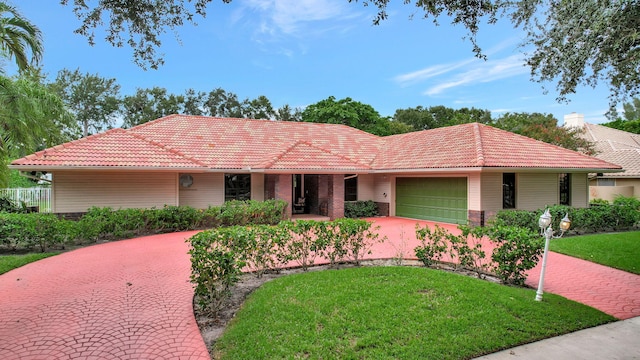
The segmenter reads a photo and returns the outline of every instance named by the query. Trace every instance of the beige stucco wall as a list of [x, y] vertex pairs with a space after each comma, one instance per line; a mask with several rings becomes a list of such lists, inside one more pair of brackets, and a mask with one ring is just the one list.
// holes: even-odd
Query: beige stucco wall
[[[265, 185], [264, 174], [260, 173], [252, 173], [251, 176], [251, 199], [257, 201], [264, 201]], [[222, 197], [224, 201], [224, 185], [223, 187], [223, 192]]]
[[386, 175], [375, 175], [374, 186], [374, 195], [373, 200], [378, 202], [391, 203], [392, 196], [395, 192], [395, 177], [392, 181], [392, 176], [384, 174]]
[[216, 173], [214, 174], [190, 174], [193, 178], [193, 183], [191, 187], [187, 188], [179, 186], [179, 206], [190, 206], [196, 208], [205, 209], [210, 206], [218, 206], [224, 203], [224, 175]]
[[480, 173], [470, 173], [467, 177], [467, 210], [474, 210], [478, 211], [482, 210], [482, 196], [481, 192], [482, 184], [482, 178]]
[[590, 194], [590, 199], [601, 199], [606, 200], [610, 202], [614, 201], [616, 197], [621, 196], [629, 197], [634, 196], [635, 190], [633, 186], [589, 186]]
[[119, 208], [142, 208], [161, 207], [165, 205], [177, 205], [178, 177], [175, 173], [128, 172], [112, 171], [59, 171], [53, 173], [52, 193], [53, 201], [53, 212], [58, 213], [86, 212], [91, 206]]
[[357, 180], [357, 188], [358, 192], [357, 199], [363, 201], [374, 200], [375, 184], [375, 179], [373, 174], [359, 174]]
[[590, 181], [590, 199], [604, 199], [611, 202], [619, 195], [627, 197], [635, 196], [636, 198], [640, 198], [640, 178], [615, 178], [615, 186], [597, 186], [597, 181], [594, 179]]

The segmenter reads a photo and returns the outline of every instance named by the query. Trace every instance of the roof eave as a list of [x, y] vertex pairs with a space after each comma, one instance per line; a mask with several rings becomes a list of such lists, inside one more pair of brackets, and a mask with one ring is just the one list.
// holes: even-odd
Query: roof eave
[[143, 171], [166, 172], [207, 172], [209, 169], [202, 167], [163, 167], [141, 166], [97, 166], [93, 165], [81, 166], [59, 165], [8, 165], [9, 169], [24, 171], [49, 171], [47, 172], [70, 170], [79, 170], [86, 171], [90, 170], [111, 171]]

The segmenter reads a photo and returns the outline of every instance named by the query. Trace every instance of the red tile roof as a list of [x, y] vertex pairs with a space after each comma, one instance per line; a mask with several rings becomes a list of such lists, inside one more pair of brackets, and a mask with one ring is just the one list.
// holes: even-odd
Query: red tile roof
[[161, 144], [154, 142], [122, 129], [113, 129], [108, 131], [53, 147], [14, 161], [11, 165], [23, 165], [40, 166], [44, 168], [61, 166], [68, 167], [122, 167], [127, 168], [131, 167], [150, 168], [201, 168], [207, 165], [189, 157], [177, 150], [167, 148]]
[[601, 160], [484, 125], [475, 123], [384, 137], [380, 137], [342, 125], [218, 118], [195, 116], [171, 115], [127, 130], [116, 129], [51, 148], [12, 162], [14, 168], [40, 168], [44, 170], [59, 167], [109, 167], [170, 169], [181, 168], [221, 171], [240, 170], [342, 172], [346, 173], [376, 171], [502, 167], [616, 170], [620, 167]]

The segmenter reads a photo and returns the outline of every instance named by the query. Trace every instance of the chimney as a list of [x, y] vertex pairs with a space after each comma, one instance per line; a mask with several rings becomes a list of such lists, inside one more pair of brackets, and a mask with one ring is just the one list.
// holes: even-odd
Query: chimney
[[580, 114], [573, 112], [570, 114], [564, 115], [564, 122], [563, 126], [569, 128], [583, 128], [584, 126], [584, 114]]

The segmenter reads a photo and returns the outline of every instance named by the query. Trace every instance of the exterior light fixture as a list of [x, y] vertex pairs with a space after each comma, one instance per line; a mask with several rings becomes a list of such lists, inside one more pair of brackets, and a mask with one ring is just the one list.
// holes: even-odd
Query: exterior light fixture
[[571, 222], [566, 213], [565, 217], [560, 221], [559, 225], [561, 232], [559, 236], [553, 236], [554, 232], [551, 225], [552, 221], [552, 217], [548, 209], [539, 217], [539, 226], [541, 230], [541, 235], [545, 236], [545, 242], [542, 265], [538, 287], [536, 294], [535, 301], [542, 301], [544, 280], [548, 251], [549, 243], [552, 238], [559, 238], [563, 236], [566, 231], [570, 228]]

